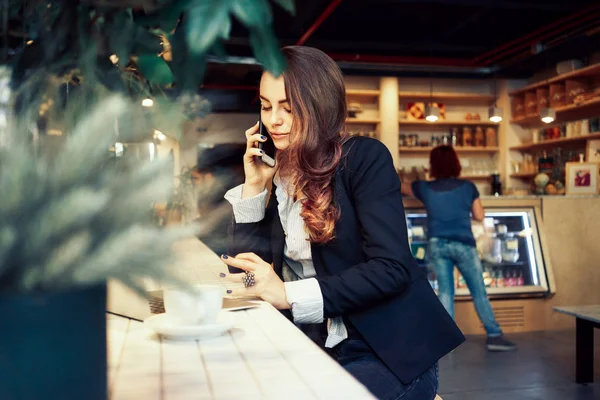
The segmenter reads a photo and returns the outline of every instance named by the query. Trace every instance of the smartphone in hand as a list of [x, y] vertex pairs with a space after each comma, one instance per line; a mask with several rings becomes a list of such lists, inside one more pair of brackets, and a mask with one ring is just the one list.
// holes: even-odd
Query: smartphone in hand
[[264, 154], [260, 157], [262, 162], [266, 164], [271, 167], [275, 167], [275, 157], [276, 149], [273, 140], [267, 131], [263, 124], [262, 119], [259, 119], [259, 134], [264, 136], [268, 139], [264, 142], [258, 142], [258, 148], [263, 150]]

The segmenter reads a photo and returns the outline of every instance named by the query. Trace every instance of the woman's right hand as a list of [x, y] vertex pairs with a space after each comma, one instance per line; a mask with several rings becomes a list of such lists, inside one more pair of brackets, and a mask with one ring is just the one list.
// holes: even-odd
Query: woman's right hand
[[259, 142], [265, 142], [267, 138], [258, 134], [259, 122], [245, 132], [247, 143], [246, 151], [243, 158], [244, 162], [245, 181], [242, 196], [244, 198], [252, 197], [264, 191], [267, 184], [273, 177], [276, 172], [277, 168], [270, 167], [261, 161], [260, 157], [263, 153], [257, 146]]

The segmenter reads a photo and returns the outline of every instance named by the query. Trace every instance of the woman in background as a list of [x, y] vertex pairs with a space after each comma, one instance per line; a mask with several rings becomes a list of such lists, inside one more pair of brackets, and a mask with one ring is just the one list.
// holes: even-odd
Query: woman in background
[[459, 179], [461, 167], [457, 154], [451, 146], [438, 146], [430, 152], [430, 175], [433, 181], [416, 181], [411, 184], [402, 184], [401, 188], [402, 194], [415, 197], [423, 203], [427, 212], [428, 242], [428, 260], [436, 272], [438, 283], [438, 296], [449, 314], [454, 318], [454, 267], [456, 266], [463, 277], [471, 294], [476, 311], [487, 333], [487, 350], [492, 351], [510, 351], [516, 349], [516, 345], [503, 337], [502, 331], [496, 319], [487, 295], [482, 273], [482, 268], [471, 226], [471, 219], [482, 222], [484, 218], [484, 211], [477, 188], [472, 182]]

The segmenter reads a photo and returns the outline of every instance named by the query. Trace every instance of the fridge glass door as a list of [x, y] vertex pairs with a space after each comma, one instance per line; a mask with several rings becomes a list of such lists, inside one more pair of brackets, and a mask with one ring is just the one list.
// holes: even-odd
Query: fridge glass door
[[[537, 223], [538, 218], [536, 210], [532, 208], [523, 207], [521, 208], [487, 208], [484, 222], [473, 222], [472, 228], [481, 262], [483, 278], [489, 295], [519, 295], [529, 293], [548, 293], [548, 286]], [[412, 253], [420, 265], [428, 269], [428, 278], [433, 287], [437, 290], [437, 281], [435, 271], [429, 263], [427, 251], [427, 215], [424, 210], [407, 210], [408, 227]], [[455, 268], [455, 287], [457, 296], [469, 294], [466, 284], [459, 271]]]

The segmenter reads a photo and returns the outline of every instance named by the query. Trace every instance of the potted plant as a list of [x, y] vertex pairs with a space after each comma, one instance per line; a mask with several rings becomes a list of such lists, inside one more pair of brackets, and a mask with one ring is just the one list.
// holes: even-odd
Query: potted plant
[[107, 164], [109, 146], [113, 138], [106, 134], [105, 121], [123, 119], [133, 105], [118, 95], [102, 101], [83, 118], [67, 136], [62, 150], [53, 157], [39, 156], [27, 133], [8, 128], [2, 136], [11, 144], [0, 147], [0, 189], [3, 199], [0, 205], [0, 314], [4, 326], [0, 334], [3, 349], [0, 353], [0, 398], [106, 398], [106, 334], [105, 330], [106, 280], [113, 278], [144, 294], [141, 278], [146, 277], [164, 281], [174, 281], [165, 268], [171, 256], [171, 246], [176, 240], [196, 234], [193, 225], [163, 228], [152, 225], [147, 216], [152, 202], [169, 195], [173, 179], [160, 160], [124, 171]]
[[[187, 114], [198, 112], [195, 92], [209, 55], [221, 54], [234, 17], [249, 29], [252, 45], [260, 63], [277, 75], [285, 66], [270, 26], [272, 14], [267, 0], [202, 1], [175, 1], [133, 0], [124, 2], [108, 1], [65, 2], [47, 1], [9, 2], [1, 32], [6, 42], [0, 58], [12, 64], [11, 87], [16, 91], [10, 96], [7, 68], [0, 72], [0, 316], [4, 327], [0, 331], [0, 399], [31, 399], [46, 398], [105, 399], [107, 394], [106, 355], [106, 281], [114, 278], [145, 296], [141, 278], [176, 282], [166, 271], [174, 241], [197, 234], [197, 224], [158, 227], [148, 216], [153, 204], [168, 199], [173, 190], [173, 174], [161, 159], [133, 168], [117, 169], [107, 150], [121, 138], [133, 139], [152, 130], [178, 126], [167, 107], [156, 107], [162, 102], [176, 110], [182, 102], [190, 106]], [[39, 143], [45, 121], [51, 121], [65, 136], [59, 152], [46, 155]], [[156, 104], [152, 111], [142, 109], [139, 99], [152, 95]], [[276, 1], [291, 11], [293, 1]]]

